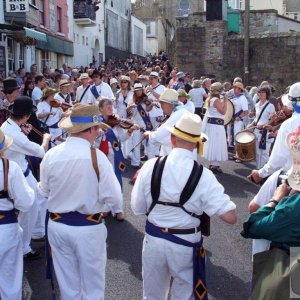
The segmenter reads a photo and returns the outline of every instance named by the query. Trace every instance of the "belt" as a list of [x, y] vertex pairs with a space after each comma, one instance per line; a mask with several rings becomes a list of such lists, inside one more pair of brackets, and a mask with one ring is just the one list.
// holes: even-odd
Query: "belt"
[[14, 209], [7, 211], [0, 211], [0, 225], [15, 223], [17, 223], [18, 222], [17, 217], [16, 210]]
[[198, 227], [186, 229], [180, 229], [166, 228], [158, 227], [162, 233], [179, 234], [193, 234], [198, 232], [201, 231], [201, 226]]
[[52, 221], [62, 223], [66, 225], [75, 226], [84, 226], [97, 225], [102, 223], [102, 220], [101, 213], [92, 214], [88, 215], [77, 212], [59, 213], [49, 212], [49, 217]]
[[27, 167], [24, 173], [23, 173], [26, 178], [29, 174], [30, 172], [30, 170], [29, 165], [27, 165]]
[[224, 120], [219, 118], [214, 118], [208, 117], [207, 119], [207, 123], [219, 125], [224, 125]]

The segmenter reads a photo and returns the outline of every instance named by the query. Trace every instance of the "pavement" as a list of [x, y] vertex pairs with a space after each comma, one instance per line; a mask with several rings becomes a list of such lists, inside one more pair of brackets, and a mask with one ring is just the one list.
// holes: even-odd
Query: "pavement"
[[[226, 224], [217, 217], [211, 218], [211, 236], [204, 239], [204, 244], [207, 254], [206, 274], [209, 293], [209, 299], [227, 300], [246, 300], [249, 296], [249, 289], [252, 271], [251, 256], [251, 240], [246, 240], [241, 237], [242, 224], [247, 215], [247, 207], [249, 202], [260, 188], [245, 178], [255, 166], [254, 163], [236, 163], [232, 161], [227, 161], [222, 166], [224, 173], [216, 175], [219, 182], [223, 184], [225, 191], [237, 205], [238, 222], [234, 225]], [[142, 300], [142, 267], [141, 262], [142, 244], [144, 232], [145, 216], [135, 217], [130, 210], [130, 195], [132, 187], [130, 181], [136, 170], [129, 169], [124, 178], [124, 199], [126, 220], [121, 223], [110, 217], [105, 221], [108, 229], [107, 250], [106, 285], [105, 300]], [[52, 300], [50, 281], [45, 279], [45, 261], [43, 255], [43, 259], [24, 263], [24, 300]], [[38, 249], [44, 254], [43, 243], [33, 242], [33, 248]], [[56, 299], [59, 299], [59, 290], [55, 282]], [[203, 161], [204, 166], [208, 166], [208, 162]]]

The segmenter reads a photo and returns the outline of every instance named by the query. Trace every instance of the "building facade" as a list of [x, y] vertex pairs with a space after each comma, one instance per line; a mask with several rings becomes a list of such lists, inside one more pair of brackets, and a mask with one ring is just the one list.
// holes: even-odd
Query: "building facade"
[[69, 33], [68, 18], [68, 6], [66, 0], [24, 0], [29, 2], [28, 11], [7, 11], [5, 1], [1, 0], [0, 4], [3, 14], [0, 28], [1, 38], [0, 46], [6, 49], [1, 48], [5, 58], [5, 73], [12, 70], [16, 70], [21, 67], [25, 67], [26, 71], [29, 71], [32, 64], [36, 64], [40, 71], [45, 67], [55, 68], [59, 67], [64, 63], [68, 63], [71, 59], [73, 55], [73, 44], [68, 37]]
[[152, 54], [157, 53], [162, 50], [169, 51], [169, 47], [175, 33], [176, 27], [176, 17], [184, 17], [194, 13], [203, 12], [204, 8], [204, 4], [203, 1], [191, 0], [136, 0], [133, 6], [133, 14], [140, 19], [146, 24], [146, 46], [147, 52]]

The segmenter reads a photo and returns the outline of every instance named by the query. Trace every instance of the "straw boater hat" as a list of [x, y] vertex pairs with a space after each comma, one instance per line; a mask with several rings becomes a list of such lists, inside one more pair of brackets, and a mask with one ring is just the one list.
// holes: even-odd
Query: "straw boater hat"
[[295, 104], [298, 106], [300, 106], [300, 82], [297, 82], [290, 86], [289, 90], [287, 94], [283, 95], [281, 99], [283, 104], [284, 105], [292, 109], [293, 108], [293, 104]]
[[177, 93], [178, 91], [178, 96], [185, 97], [186, 99], [190, 99], [191, 97], [192, 96], [187, 93], [186, 92], [184, 89], [178, 89]]
[[86, 73], [82, 73], [79, 78], [80, 80], [83, 79], [89, 79], [90, 78], [88, 74]]
[[159, 100], [161, 102], [165, 102], [170, 104], [177, 105], [179, 104], [178, 96], [178, 92], [172, 89], [170, 89], [166, 88], [164, 92], [160, 95]]
[[122, 81], [126, 81], [130, 83], [131, 82], [130, 77], [123, 75], [121, 77], [120, 75], [119, 81], [121, 82]]
[[144, 88], [142, 84], [140, 83], [135, 83], [133, 89], [134, 91], [143, 90]]
[[288, 134], [287, 139], [287, 144], [291, 153], [293, 162], [292, 170], [288, 177], [288, 183], [292, 189], [299, 191], [300, 191], [300, 125], [297, 130], [295, 132]]
[[52, 88], [47, 88], [43, 90], [43, 94], [42, 99], [44, 100], [49, 97], [49, 96], [57, 93], [58, 91], [56, 89]]
[[244, 87], [242, 83], [240, 82], [235, 82], [233, 85], [233, 87], [237, 87], [241, 89], [243, 91], [244, 91]]
[[71, 85], [71, 82], [70, 81], [66, 79], [62, 79], [61, 81], [60, 79], [59, 85], [60, 87], [69, 86]]
[[13, 143], [13, 139], [12, 138], [8, 136], [3, 134], [2, 130], [0, 128], [0, 156], [2, 156], [3, 152], [9, 148], [12, 144]]
[[60, 128], [70, 133], [78, 133], [94, 126], [99, 126], [100, 128], [109, 129], [110, 127], [104, 123], [100, 122], [102, 121], [99, 110], [98, 106], [94, 105], [90, 105], [78, 103], [73, 106], [70, 110], [69, 116], [62, 119], [58, 124]]
[[173, 127], [167, 127], [167, 130], [177, 137], [186, 141], [197, 144], [199, 153], [202, 154], [203, 148], [203, 143], [208, 139], [206, 135], [201, 132], [202, 127], [202, 123], [201, 119], [198, 115], [191, 113], [187, 111], [176, 123]]

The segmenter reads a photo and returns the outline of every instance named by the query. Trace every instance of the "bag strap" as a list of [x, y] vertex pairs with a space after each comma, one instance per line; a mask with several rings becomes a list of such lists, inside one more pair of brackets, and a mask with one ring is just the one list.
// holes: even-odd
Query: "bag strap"
[[187, 202], [192, 195], [195, 190], [202, 175], [203, 170], [203, 166], [198, 164], [195, 160], [194, 163], [193, 168], [185, 186], [181, 194], [179, 203], [182, 206]]
[[9, 167], [9, 163], [8, 159], [4, 158], [2, 158], [3, 167], [4, 175], [4, 187], [3, 191], [6, 192], [8, 192], [8, 175]]
[[81, 96], [79, 102], [81, 102], [88, 89], [90, 88], [90, 85], [88, 85]]
[[97, 160], [97, 156], [96, 149], [93, 147], [89, 148], [91, 149], [91, 154], [93, 167], [95, 171], [98, 181], [99, 183], [100, 178], [100, 174]]
[[260, 119], [261, 118], [263, 113], [270, 102], [267, 102], [267, 103], [263, 108], [256, 122], [256, 126], [257, 125]]
[[159, 198], [160, 193], [161, 181], [163, 171], [167, 158], [167, 156], [163, 157], [160, 157], [156, 160], [153, 171], [151, 179], [151, 190], [152, 202], [150, 207], [147, 213], [146, 212], [147, 217], [156, 204]]

